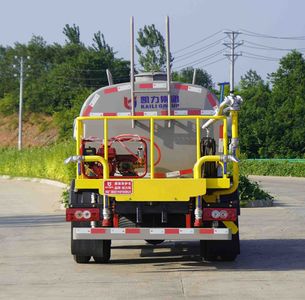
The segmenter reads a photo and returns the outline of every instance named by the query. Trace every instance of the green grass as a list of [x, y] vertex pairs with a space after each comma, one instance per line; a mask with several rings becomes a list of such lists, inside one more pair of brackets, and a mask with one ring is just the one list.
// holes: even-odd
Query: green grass
[[252, 175], [275, 176], [284, 176], [301, 177], [305, 177], [305, 163], [301, 161], [296, 161], [296, 162], [289, 160], [242, 160], [240, 164], [240, 169], [242, 174], [247, 175]]
[[46, 147], [25, 149], [21, 151], [13, 148], [0, 148], [0, 175], [7, 175], [15, 177], [23, 177], [46, 178], [60, 181], [68, 184], [74, 175], [75, 165], [64, 165], [64, 159], [74, 154], [75, 148], [73, 141], [68, 143], [62, 143]]

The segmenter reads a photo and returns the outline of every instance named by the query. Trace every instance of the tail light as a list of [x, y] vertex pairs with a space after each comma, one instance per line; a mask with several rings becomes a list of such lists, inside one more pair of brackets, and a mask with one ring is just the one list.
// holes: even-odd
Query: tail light
[[73, 221], [96, 221], [100, 220], [100, 209], [98, 208], [67, 208], [66, 211], [66, 221], [70, 222]]
[[237, 217], [237, 210], [234, 208], [204, 208], [203, 211], [203, 221], [236, 221]]

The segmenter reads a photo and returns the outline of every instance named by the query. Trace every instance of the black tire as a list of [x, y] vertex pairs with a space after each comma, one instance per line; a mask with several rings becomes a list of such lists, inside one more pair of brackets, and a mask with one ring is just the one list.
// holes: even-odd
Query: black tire
[[227, 241], [223, 241], [205, 240], [200, 241], [200, 254], [201, 258], [207, 261], [234, 261], [236, 258], [239, 253], [240, 255], [240, 248], [239, 233], [234, 234], [236, 235], [232, 235], [232, 240]]
[[[71, 252], [74, 257], [75, 261], [82, 260], [81, 256], [82, 257], [87, 258], [89, 257], [88, 262], [90, 259], [92, 255], [96, 262], [104, 263], [108, 262], [111, 256], [111, 240], [73, 240], [73, 228], [78, 227], [87, 227], [91, 225], [86, 222], [75, 224], [71, 223]], [[77, 256], [80, 259], [76, 259]], [[79, 262], [82, 263], [87, 263], [85, 262]]]
[[[91, 227], [90, 222], [71, 222], [71, 252], [74, 257], [74, 260], [78, 263], [88, 263], [92, 255], [96, 262], [108, 262], [110, 258], [111, 254], [111, 240], [73, 240], [73, 228], [82, 227]], [[73, 206], [79, 207], [86, 206], [91, 203], [91, 191], [75, 192], [74, 191], [75, 182], [74, 179], [71, 183], [70, 198], [69, 202]]]
[[73, 257], [75, 261], [76, 262], [80, 264], [84, 264], [89, 263], [89, 262], [91, 258], [91, 256], [85, 256], [77, 255], [73, 255]]
[[93, 256], [94, 259], [96, 263], [108, 263], [110, 259], [111, 255], [111, 240], [102, 240], [101, 246], [102, 246], [100, 250], [101, 250], [101, 256]]

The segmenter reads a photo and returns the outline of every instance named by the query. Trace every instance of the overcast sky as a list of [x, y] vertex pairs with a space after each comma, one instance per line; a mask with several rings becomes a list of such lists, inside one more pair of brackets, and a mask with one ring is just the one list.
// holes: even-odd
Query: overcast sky
[[[129, 17], [134, 15], [136, 30], [145, 25], [154, 23], [161, 32], [165, 34], [165, 15], [170, 16], [171, 36], [171, 51], [176, 59], [174, 63], [174, 68], [186, 66], [201, 67], [207, 70], [212, 76], [214, 82], [229, 81], [229, 62], [223, 55], [221, 51], [225, 46], [221, 43], [226, 39], [223, 30], [239, 30], [245, 34], [239, 34], [238, 41], [245, 41], [243, 46], [238, 47], [237, 51], [244, 55], [236, 61], [236, 81], [250, 68], [254, 69], [266, 79], [266, 74], [276, 70], [278, 63], [275, 59], [283, 56], [287, 51], [269, 48], [279, 48], [283, 49], [298, 48], [305, 54], [305, 39], [281, 39], [258, 37], [256, 33], [283, 37], [290, 36], [294, 37], [305, 36], [305, 0], [299, 0], [212, 0], [208, 1], [200, 0], [89, 0], [84, 1], [76, 0], [0, 0], [1, 6], [0, 29], [0, 45], [11, 45], [15, 42], [28, 42], [33, 34], [43, 36], [47, 42], [51, 43], [55, 42], [64, 43], [64, 36], [62, 30], [65, 24], [77, 24], [80, 28], [82, 41], [86, 44], [91, 44], [93, 34], [99, 30], [104, 34], [107, 42], [118, 52], [118, 56], [129, 59]], [[178, 51], [212, 35], [212, 37], [185, 50]], [[255, 33], [251, 34], [245, 30]]]

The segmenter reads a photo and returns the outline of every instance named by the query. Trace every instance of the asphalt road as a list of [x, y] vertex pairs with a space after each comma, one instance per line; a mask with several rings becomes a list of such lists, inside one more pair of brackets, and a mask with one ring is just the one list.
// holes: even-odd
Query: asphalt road
[[275, 207], [242, 209], [242, 215], [240, 220], [241, 248], [242, 253], [235, 262], [202, 263], [199, 258], [199, 246], [197, 242], [167, 242], [155, 248], [142, 242], [113, 242], [111, 263], [104, 265], [95, 264], [81, 265], [74, 263], [69, 249], [70, 227], [64, 220], [64, 213], [58, 209], [59, 205], [60, 188], [43, 184], [11, 180], [0, 180], [0, 299], [158, 299], [305, 299], [305, 178], [272, 178], [254, 177], [270, 192], [276, 196]]

